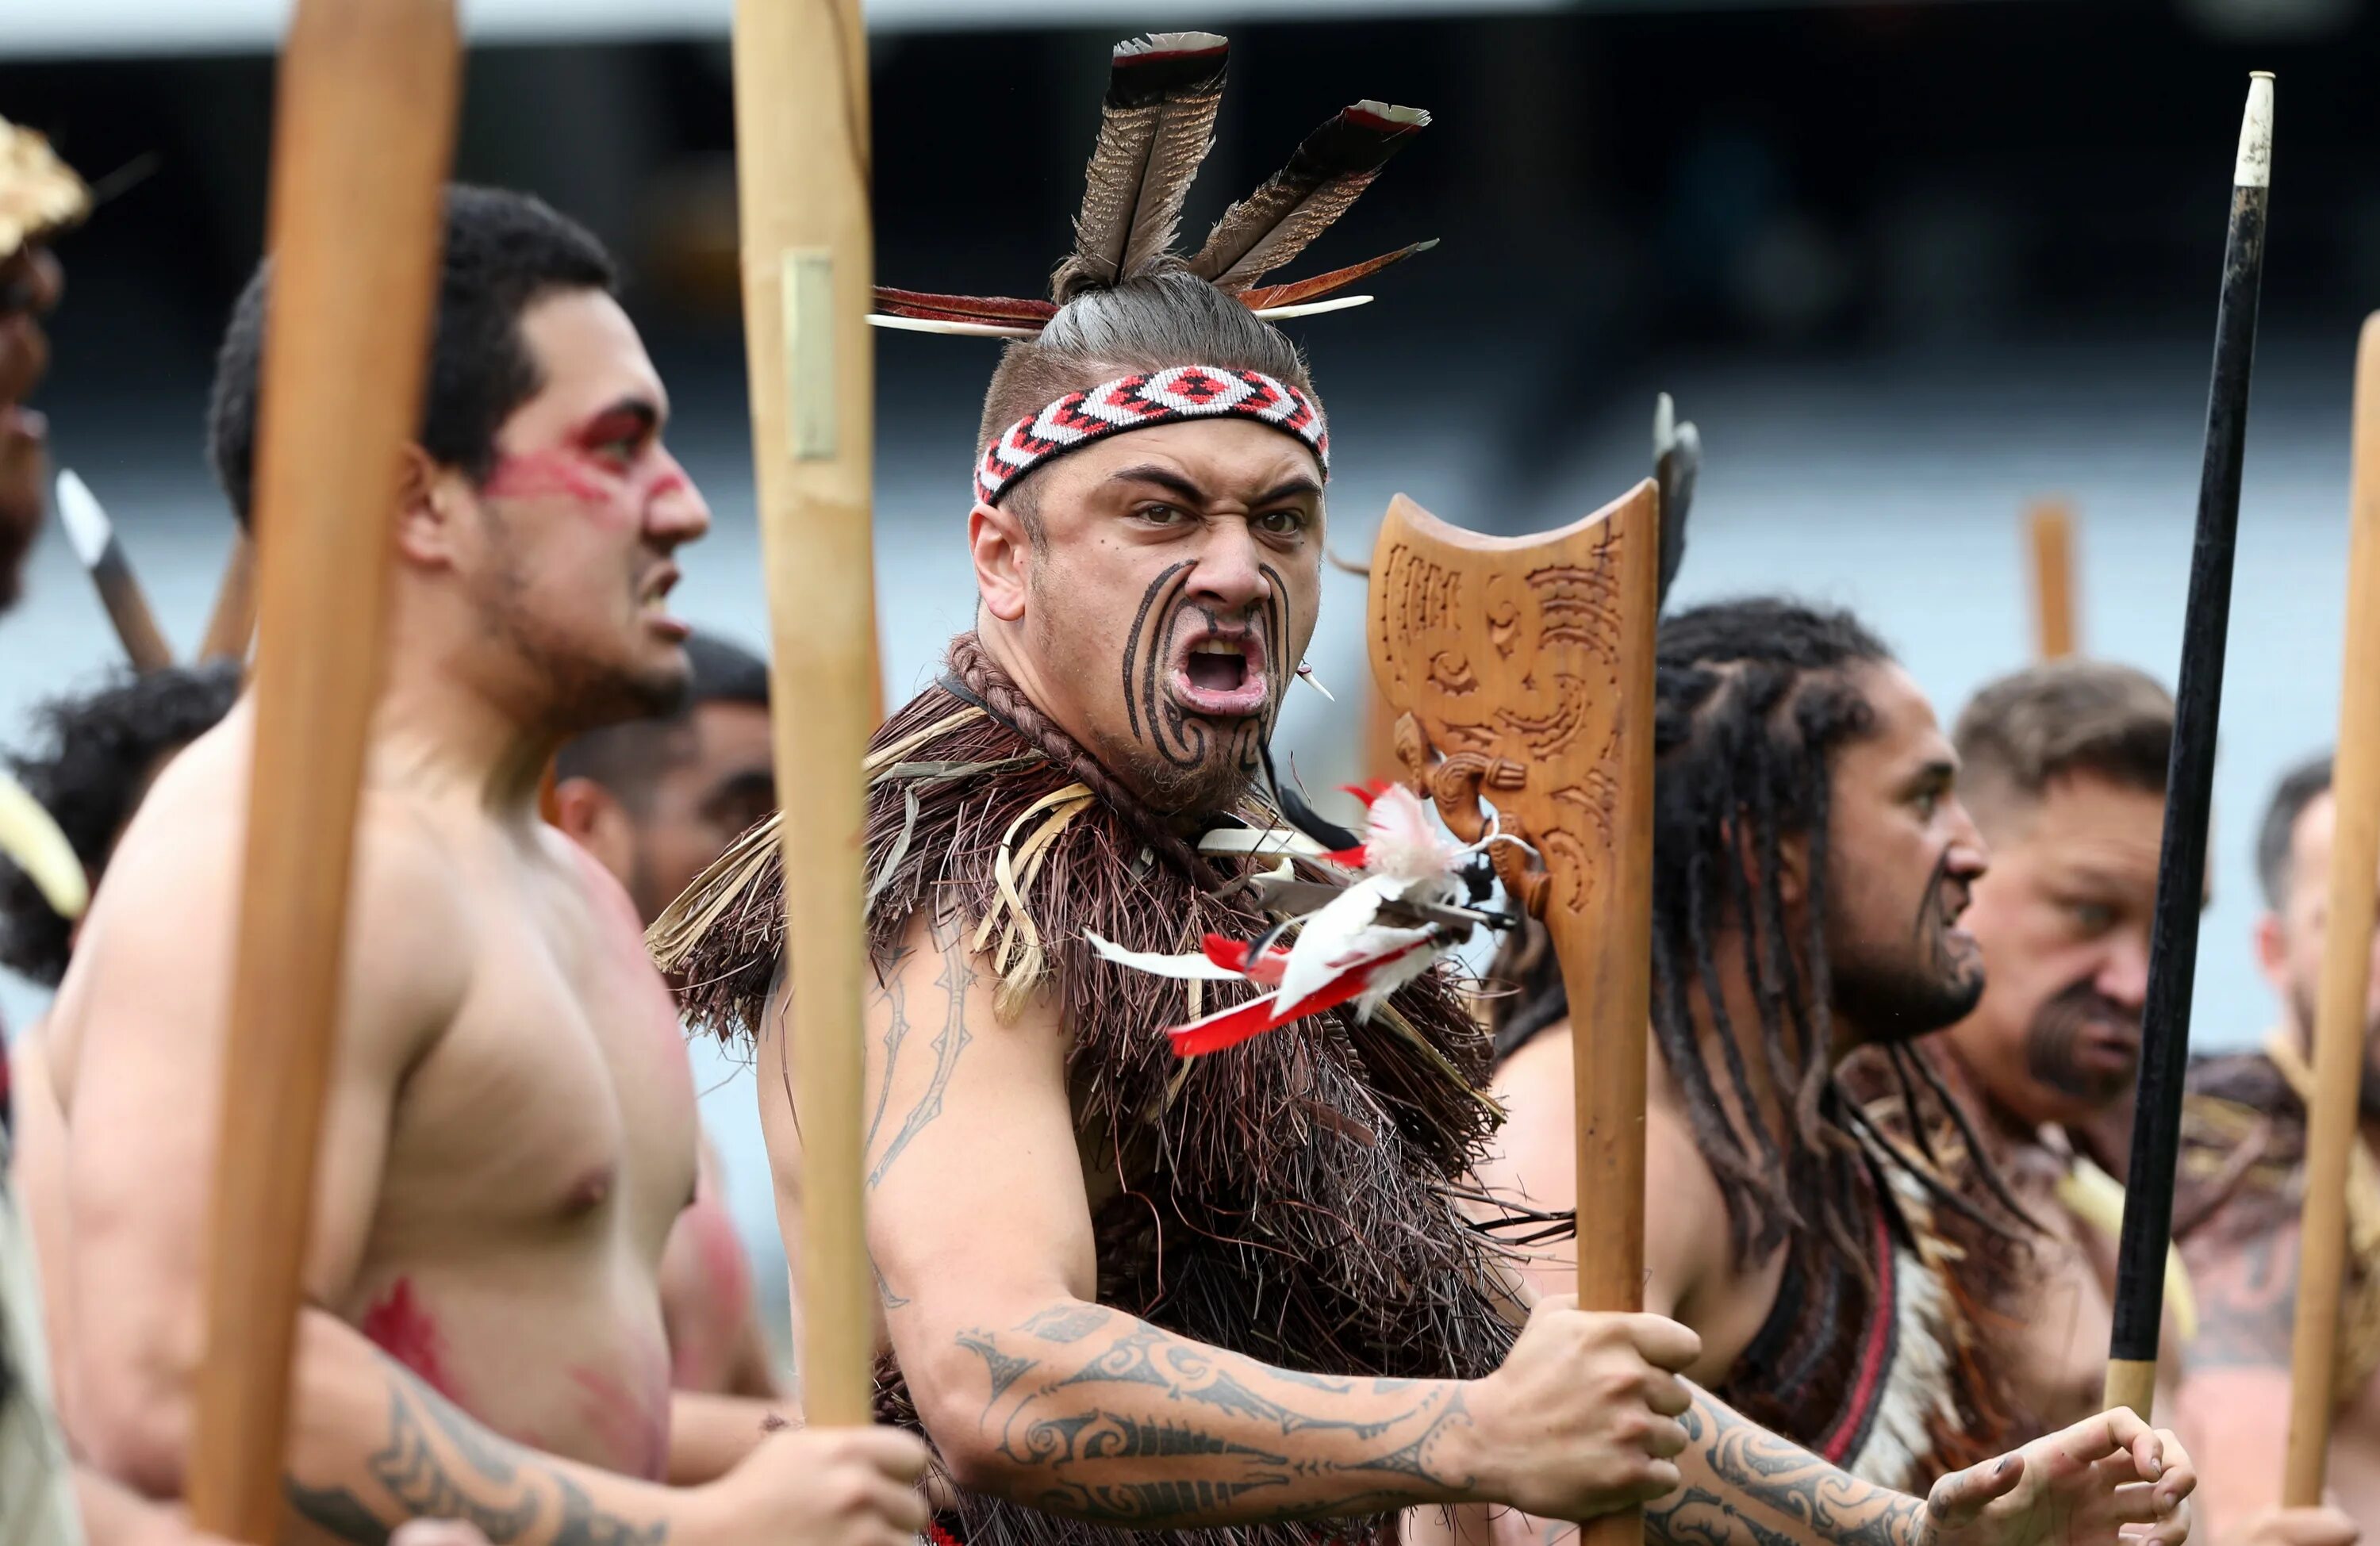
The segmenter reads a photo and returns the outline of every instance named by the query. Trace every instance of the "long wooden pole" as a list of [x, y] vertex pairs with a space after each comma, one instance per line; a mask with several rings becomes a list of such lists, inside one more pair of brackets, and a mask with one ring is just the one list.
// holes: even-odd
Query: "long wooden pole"
[[2350, 556], [2341, 703], [2332, 784], [2335, 809], [2325, 941], [2314, 1029], [2315, 1093], [2310, 1116], [2308, 1172], [2301, 1213], [2300, 1284], [2292, 1350], [2292, 1395], [2283, 1497], [2286, 1506], [2315, 1506], [2321, 1503], [2336, 1386], [2336, 1345], [2346, 1261], [2346, 1190], [2358, 1125], [2372, 945], [2379, 900], [2374, 879], [2380, 871], [2380, 312], [2363, 323], [2355, 366]]
[[[1659, 498], [1650, 478], [1622, 499], [1565, 529], [1528, 538], [1490, 538], [1440, 523], [1402, 495], [1392, 501], [1375, 553], [1367, 613], [1373, 664], [1381, 693], [1439, 752], [1468, 754], [1509, 832], [1524, 836], [1543, 857], [1544, 871], [1505, 880], [1547, 925], [1573, 1011], [1579, 1303], [1588, 1310], [1631, 1311], [1643, 1308], [1646, 1061], [1649, 1022], [1655, 648], [1660, 566]], [[1586, 1523], [1586, 1546], [1633, 1546], [1641, 1538], [1641, 1513], [1631, 1509]], [[1451, 822], [1476, 822], [1476, 784], [1464, 794], [1474, 810], [1448, 809], [1453, 793], [1432, 785]], [[1451, 655], [1469, 661], [1471, 680], [1450, 691], [1439, 664]], [[1511, 619], [1488, 648], [1484, 597]]]
[[200, 662], [220, 658], [245, 658], [256, 626], [256, 560], [254, 543], [246, 531], [237, 534], [218, 588], [197, 658]]
[[812, 1424], [861, 1425], [871, 1417], [873, 1283], [866, 1250], [862, 1193], [863, 759], [877, 707], [870, 525], [873, 378], [869, 329], [872, 279], [867, 50], [858, 0], [737, 0], [734, 50], [745, 317], [759, 501], [772, 624], [772, 703], [777, 773], [788, 885], [786, 959], [792, 963], [791, 1052], [803, 1140], [804, 1407]]
[[2114, 1303], [2106, 1399], [2149, 1418], [2154, 1399], [2199, 926], [2240, 499], [2247, 408], [2264, 254], [2272, 139], [2273, 77], [2252, 74], [2227, 234], [2193, 552], [2187, 598], [2143, 1028], [2143, 1048]]
[[2029, 512], [2028, 524], [2032, 562], [2037, 658], [2045, 660], [2061, 658], [2076, 653], [2078, 634], [2073, 574], [2073, 539], [2071, 510], [2064, 500], [2048, 499], [2035, 501]]
[[278, 1539], [291, 1358], [326, 1080], [334, 1045], [355, 815], [382, 650], [393, 507], [406, 444], [416, 432], [440, 245], [442, 185], [449, 162], [460, 64], [452, 0], [298, 0], [281, 65], [270, 211], [272, 277], [256, 484], [263, 626], [256, 682], [255, 738], [207, 1278], [207, 1346], [197, 1385], [189, 1503], [200, 1528], [261, 1546]]

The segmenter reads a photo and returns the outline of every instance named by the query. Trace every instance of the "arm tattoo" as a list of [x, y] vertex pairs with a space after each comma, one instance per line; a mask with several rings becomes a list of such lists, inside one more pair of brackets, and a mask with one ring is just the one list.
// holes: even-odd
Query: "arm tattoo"
[[2293, 1219], [2279, 1221], [2262, 1234], [2237, 1233], [2219, 1243], [2222, 1249], [2192, 1252], [2192, 1285], [2200, 1308], [2199, 1328], [2184, 1355], [2191, 1371], [2216, 1368], [2289, 1369], [2291, 1363], [2296, 1299], [2300, 1271], [2298, 1223]]
[[666, 1520], [638, 1527], [596, 1507], [583, 1488], [535, 1455], [487, 1431], [409, 1374], [389, 1364], [389, 1434], [366, 1463], [367, 1471], [390, 1506], [377, 1507], [346, 1486], [309, 1487], [292, 1476], [284, 1480], [285, 1494], [296, 1513], [356, 1546], [383, 1546], [397, 1525], [419, 1518], [460, 1520], [478, 1528], [495, 1546], [664, 1546]]
[[[1921, 1500], [1858, 1480], [1806, 1451], [1746, 1421], [1697, 1389], [1690, 1411], [1681, 1419], [1688, 1433], [1688, 1450], [1680, 1458], [1689, 1485], [1647, 1507], [1645, 1516], [1647, 1536], [1668, 1546], [1791, 1546], [1794, 1541], [1814, 1540], [1833, 1546], [1912, 1546], [1919, 1539], [1925, 1505]], [[1695, 1474], [1706, 1471], [1710, 1486]]]
[[[1471, 1421], [1456, 1383], [1337, 1380], [1274, 1369], [1178, 1337], [1119, 1312], [1090, 1305], [1061, 1305], [1038, 1312], [1006, 1334], [976, 1328], [960, 1334], [956, 1344], [982, 1359], [989, 1382], [979, 1429], [1014, 1480], [1006, 1491], [1017, 1501], [1098, 1523], [1150, 1528], [1279, 1522], [1389, 1510], [1467, 1489], [1473, 1479], [1450, 1474], [1445, 1454], [1448, 1435]], [[1301, 1398], [1314, 1394], [1335, 1398], [1318, 1408]]]
[[[941, 1114], [944, 1094], [964, 1048], [973, 1040], [965, 1025], [966, 999], [976, 978], [964, 936], [955, 936], [941, 944], [943, 970], [937, 981], [947, 996], [943, 1027], [930, 1045], [935, 1065], [927, 1087], [868, 1175], [867, 1189], [874, 1190], [915, 1136]], [[903, 999], [893, 998], [894, 1019], [886, 1034], [885, 1093], [889, 1095], [892, 1058], [908, 1029]], [[882, 1116], [880, 1096], [878, 1120]]]

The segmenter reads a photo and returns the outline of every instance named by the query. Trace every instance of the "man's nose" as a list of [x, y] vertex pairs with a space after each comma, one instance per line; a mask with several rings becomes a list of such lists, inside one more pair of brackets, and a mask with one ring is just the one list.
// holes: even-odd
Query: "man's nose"
[[2114, 942], [2107, 958], [2096, 976], [2095, 985], [2102, 996], [2135, 1014], [2143, 1010], [2148, 979], [2149, 942], [2145, 924], [2140, 927], [2125, 929]]
[[1244, 610], [1266, 595], [1271, 585], [1256, 541], [1245, 522], [1220, 520], [1210, 523], [1187, 583], [1188, 592], [1229, 610]]
[[648, 507], [646, 525], [649, 535], [656, 541], [671, 548], [701, 539], [710, 527], [710, 514], [706, 501], [681, 465], [664, 450], [656, 453], [667, 465], [659, 475]]
[[1950, 831], [1950, 842], [1946, 856], [1946, 872], [1953, 877], [1970, 883], [1987, 873], [1990, 860], [1988, 845], [1962, 803], [1953, 794], [1949, 799], [1948, 815]]

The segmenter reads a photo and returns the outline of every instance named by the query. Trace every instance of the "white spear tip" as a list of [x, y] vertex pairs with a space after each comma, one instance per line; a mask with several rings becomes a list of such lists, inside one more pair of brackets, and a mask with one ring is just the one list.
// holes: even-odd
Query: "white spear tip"
[[2252, 71], [2234, 176], [2234, 187], [2262, 188], [2269, 187], [2272, 150], [2275, 79], [2270, 71]]
[[108, 517], [87, 484], [71, 469], [60, 471], [56, 480], [56, 501], [60, 518], [79, 560], [87, 570], [97, 567], [114, 534]]

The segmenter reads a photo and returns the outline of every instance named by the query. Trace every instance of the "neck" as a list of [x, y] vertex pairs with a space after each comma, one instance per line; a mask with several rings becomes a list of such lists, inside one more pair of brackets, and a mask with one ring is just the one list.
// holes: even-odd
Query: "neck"
[[[1994, 1096], [1987, 1082], [1978, 1076], [1962, 1051], [1955, 1026], [1950, 1031], [1926, 1039], [1943, 1053], [1933, 1065], [1965, 1110], [1983, 1115], [1977, 1135], [1995, 1151], [1996, 1160], [2012, 1149], [2033, 1142], [2039, 1129]], [[1921, 1056], [1926, 1055], [1925, 1046], [1912, 1048]]]
[[504, 821], [529, 824], [539, 820], [538, 799], [543, 774], [565, 736], [552, 726], [524, 719], [517, 706], [506, 702], [432, 651], [413, 658], [393, 658], [373, 719], [368, 779], [435, 797], [463, 797]]
[[[1728, 928], [1711, 940], [1712, 956], [1718, 963], [1719, 1005], [1725, 1011], [1726, 1029], [1723, 1033], [1705, 983], [1697, 982], [1689, 989], [1689, 1002], [1697, 1045], [1726, 1117], [1740, 1138], [1750, 1138], [1752, 1121], [1761, 1122], [1781, 1149], [1790, 1145], [1786, 1103], [1791, 1095], [1779, 1092], [1772, 1079], [1758, 995], [1740, 966], [1744, 942], [1736, 931]], [[1729, 1065], [1729, 1041], [1742, 1063], [1753, 1099], [1752, 1110], [1746, 1111]], [[1671, 1093], [1682, 1102], [1687, 1096], [1682, 1089]]]

